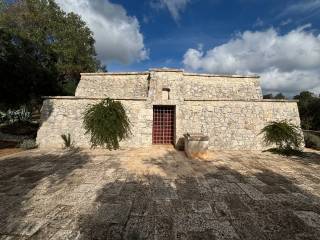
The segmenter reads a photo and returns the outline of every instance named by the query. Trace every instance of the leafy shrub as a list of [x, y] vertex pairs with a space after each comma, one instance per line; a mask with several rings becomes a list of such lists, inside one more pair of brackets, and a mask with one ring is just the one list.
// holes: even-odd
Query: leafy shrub
[[28, 140], [23, 140], [23, 142], [18, 146], [21, 148], [27, 150], [37, 148], [37, 145], [35, 140], [33, 139], [26, 139]]
[[65, 148], [72, 148], [73, 146], [73, 144], [71, 140], [71, 136], [69, 132], [66, 136], [66, 134], [61, 135], [61, 139], [62, 138], [64, 142]]
[[39, 129], [39, 125], [38, 123], [28, 122], [13, 122], [15, 123], [11, 123], [0, 126], [0, 131], [3, 133], [17, 135], [27, 135], [31, 137], [31, 138], [35, 138], [37, 133], [38, 127]]
[[19, 108], [21, 109], [15, 110], [13, 110], [9, 109], [6, 113], [2, 112], [0, 115], [1, 121], [11, 123], [20, 122], [24, 122], [31, 121], [32, 114], [27, 109], [25, 106], [23, 106]]
[[131, 132], [130, 129], [130, 122], [127, 116], [124, 108], [121, 102], [117, 101], [107, 98], [96, 104], [88, 106], [84, 113], [83, 118], [84, 127], [86, 131], [86, 133], [91, 135], [90, 139], [92, 147], [100, 146], [108, 148], [110, 150], [119, 148], [119, 142], [129, 136]]
[[271, 122], [266, 126], [262, 129], [260, 134], [264, 134], [264, 135], [263, 139], [266, 145], [276, 145], [278, 149], [284, 150], [289, 150], [294, 149], [298, 150], [300, 147], [302, 142], [302, 138], [299, 127], [296, 126], [284, 120], [282, 121], [277, 122], [275, 121]]
[[6, 123], [7, 118], [7, 114], [5, 112], [1, 111], [0, 112], [0, 124], [4, 123], [5, 121]]

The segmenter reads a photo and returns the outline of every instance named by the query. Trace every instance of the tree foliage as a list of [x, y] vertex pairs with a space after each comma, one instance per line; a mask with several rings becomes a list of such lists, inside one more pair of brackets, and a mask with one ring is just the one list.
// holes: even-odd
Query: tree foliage
[[0, 29], [0, 72], [1, 76], [0, 93], [0, 102], [5, 103], [10, 107], [25, 103], [42, 95], [53, 95], [59, 92], [58, 84], [56, 80], [58, 76], [57, 71], [53, 64], [56, 60], [56, 56], [53, 52], [49, 52], [48, 50], [41, 48], [28, 40], [11, 34]]
[[298, 95], [293, 98], [299, 100], [298, 104], [301, 121], [302, 128], [306, 130], [313, 130], [320, 131], [320, 98], [316, 96], [312, 93], [307, 91], [303, 91]]
[[[96, 57], [93, 34], [79, 16], [73, 13], [65, 14], [53, 0], [20, 0], [8, 5], [3, 11], [0, 16], [0, 37], [1, 77], [6, 74], [6, 78], [1, 84], [1, 94], [6, 93], [8, 98], [8, 103], [18, 101], [22, 103], [31, 98], [49, 94], [64, 94], [63, 89], [64, 85], [73, 82], [78, 82], [80, 77], [80, 72], [93, 72], [102, 68]], [[23, 96], [21, 100], [16, 99], [16, 95]], [[10, 98], [11, 92], [15, 94]], [[5, 68], [9, 66], [8, 70]]]
[[280, 100], [282, 99], [286, 99], [285, 94], [284, 96], [281, 92], [279, 93], [274, 96], [273, 94], [269, 94], [263, 95], [263, 99], [276, 99]]
[[131, 132], [130, 129], [130, 122], [126, 114], [126, 112], [121, 102], [117, 101], [108, 98], [96, 104], [88, 106], [84, 113], [83, 118], [84, 129], [86, 130], [86, 134], [90, 134], [91, 137], [90, 140], [93, 148], [99, 146], [108, 148], [110, 150], [119, 148], [119, 142], [129, 136]]
[[262, 129], [260, 134], [264, 134], [263, 139], [266, 145], [276, 145], [279, 149], [283, 150], [292, 149], [298, 149], [301, 145], [303, 139], [302, 138], [299, 127], [295, 125], [284, 120], [279, 122], [275, 121], [271, 122]]

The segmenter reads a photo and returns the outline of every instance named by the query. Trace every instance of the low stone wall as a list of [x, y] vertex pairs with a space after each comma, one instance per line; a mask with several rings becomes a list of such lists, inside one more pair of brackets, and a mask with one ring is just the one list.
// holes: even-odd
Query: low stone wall
[[[63, 97], [61, 98], [53, 98], [44, 100], [42, 109], [41, 120], [42, 123], [37, 136], [37, 142], [40, 148], [59, 148], [63, 147], [63, 141], [60, 135], [70, 133], [72, 139], [77, 147], [90, 148], [89, 135], [85, 135], [85, 131], [82, 126], [82, 115], [86, 107], [90, 104], [96, 103], [102, 99], [94, 99], [70, 97]], [[126, 146], [134, 147], [151, 145], [152, 139], [152, 118], [153, 114], [151, 109], [146, 108], [146, 100], [120, 100], [123, 104], [125, 108], [132, 125], [131, 127], [132, 133], [131, 139], [121, 142], [121, 147], [128, 147]]]
[[263, 101], [258, 76], [243, 76], [233, 75], [227, 76], [210, 74], [188, 73], [178, 69], [152, 69], [147, 72], [115, 73], [87, 73], [81, 74], [81, 79], [76, 91], [76, 97], [50, 97], [44, 101], [42, 112], [42, 126], [38, 132], [37, 141], [40, 147], [63, 147], [63, 141], [60, 135], [70, 133], [75, 145], [81, 147], [90, 147], [89, 140], [90, 136], [86, 135], [82, 125], [82, 114], [88, 104], [95, 103], [107, 97], [122, 101], [132, 124], [132, 137], [121, 143], [121, 147], [135, 147], [148, 146], [152, 144], [153, 105], [176, 105], [176, 116], [175, 143], [178, 147], [183, 145], [183, 133], [201, 133], [210, 137], [209, 145], [210, 149], [239, 150], [252, 150], [266, 148], [262, 144], [260, 132], [267, 122], [286, 119], [291, 121], [295, 124], [300, 125], [299, 115], [296, 102], [284, 101]]
[[184, 132], [191, 132], [202, 133], [210, 137], [209, 148], [216, 150], [259, 150], [267, 148], [262, 144], [262, 136], [258, 134], [266, 124], [271, 121], [289, 120], [293, 123], [300, 126], [300, 119], [296, 102], [282, 101], [252, 101], [248, 102], [244, 101], [186, 101], [183, 107], [183, 119], [181, 119]]

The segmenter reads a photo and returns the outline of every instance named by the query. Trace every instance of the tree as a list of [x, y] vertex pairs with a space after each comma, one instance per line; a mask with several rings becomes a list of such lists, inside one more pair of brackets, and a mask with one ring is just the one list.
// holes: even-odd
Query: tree
[[284, 96], [281, 92], [279, 93], [274, 96], [273, 95], [272, 93], [264, 95], [263, 94], [263, 99], [278, 99], [278, 100], [282, 99], [286, 99], [285, 94]]
[[306, 130], [320, 130], [320, 98], [315, 96], [312, 92], [304, 91], [299, 94], [300, 95], [294, 96], [294, 99], [299, 100], [298, 105], [302, 128]]
[[4, 0], [0, 0], [0, 13], [1, 13], [6, 9], [7, 5], [7, 4]]
[[282, 99], [286, 99], [286, 98], [281, 92], [277, 94], [274, 96], [274, 99], [280, 99], [278, 100]]
[[22, 103], [25, 103], [42, 95], [52, 95], [59, 92], [59, 88], [56, 80], [58, 76], [58, 74], [54, 64], [56, 60], [56, 55], [52, 52], [41, 48], [28, 40], [13, 35], [0, 29], [0, 69], [1, 73], [0, 96], [0, 102], [8, 107], [14, 107]]
[[273, 99], [273, 97], [274, 99], [273, 94], [265, 94], [267, 95], [263, 95], [263, 99]]
[[[67, 84], [73, 83], [77, 84], [80, 78], [80, 72], [93, 72], [102, 68], [100, 63], [96, 58], [93, 34], [79, 16], [73, 13], [65, 14], [53, 0], [20, 0], [11, 4], [1, 13], [0, 20], [0, 28], [4, 34], [9, 35], [13, 38], [22, 39], [31, 43], [34, 49], [38, 49], [43, 55], [47, 54], [44, 62], [41, 62], [42, 58], [38, 60], [39, 66], [44, 68], [49, 67], [48, 71], [50, 72], [51, 68], [55, 68], [56, 74], [54, 75], [57, 85], [61, 87], [60, 94], [65, 93], [61, 90]], [[24, 77], [30, 74], [39, 79], [39, 76], [35, 73], [33, 74], [29, 71], [24, 73]], [[19, 81], [18, 77], [11, 75], [11, 82]], [[39, 96], [38, 94], [43, 95], [43, 92], [34, 94]], [[12, 91], [17, 90], [13, 87]], [[2, 67], [0, 70], [2, 75]]]

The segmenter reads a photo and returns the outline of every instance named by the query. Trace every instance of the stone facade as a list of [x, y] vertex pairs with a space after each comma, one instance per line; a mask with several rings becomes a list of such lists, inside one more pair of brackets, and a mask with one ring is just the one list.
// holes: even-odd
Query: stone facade
[[132, 136], [121, 143], [122, 147], [152, 146], [153, 106], [158, 105], [175, 105], [175, 138], [174, 142], [177, 147], [183, 146], [183, 136], [186, 132], [207, 134], [210, 138], [209, 148], [215, 150], [260, 150], [265, 148], [262, 143], [260, 132], [268, 121], [287, 119], [300, 126], [300, 121], [296, 101], [289, 101], [263, 100], [258, 77], [254, 76], [232, 76], [186, 73], [180, 70], [168, 69], [152, 69], [148, 72], [136, 73], [108, 73], [82, 74], [81, 80], [78, 86], [75, 97], [47, 97], [43, 103], [42, 114], [42, 125], [38, 133], [37, 141], [40, 147], [60, 147], [64, 145], [60, 135], [70, 133], [75, 145], [81, 147], [90, 147], [89, 138], [82, 127], [82, 113], [88, 104], [96, 103], [107, 96], [122, 102], [132, 123]]

